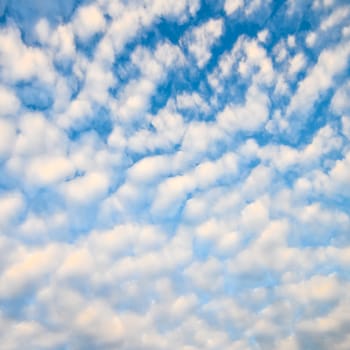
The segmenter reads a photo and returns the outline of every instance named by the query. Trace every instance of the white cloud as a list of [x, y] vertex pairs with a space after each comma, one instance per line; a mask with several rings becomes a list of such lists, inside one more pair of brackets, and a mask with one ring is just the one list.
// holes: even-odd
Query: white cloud
[[81, 93], [81, 99], [84, 101], [93, 101], [102, 104], [106, 103], [108, 98], [108, 89], [115, 83], [115, 79], [112, 73], [107, 69], [98, 63], [92, 62], [87, 66], [85, 80], [84, 88]]
[[99, 172], [90, 172], [82, 176], [73, 179], [62, 184], [61, 188], [64, 195], [68, 201], [76, 202], [79, 204], [88, 204], [98, 199], [100, 199], [106, 195], [108, 190], [110, 180], [106, 173]]
[[330, 89], [334, 84], [334, 80], [335, 76], [343, 72], [348, 64], [348, 58], [350, 54], [349, 44], [345, 41], [336, 46], [336, 47], [323, 50], [319, 56], [317, 63], [310, 69], [305, 79], [299, 83], [298, 88], [294, 96], [293, 96], [287, 109], [287, 114], [290, 115], [298, 112], [304, 115], [310, 111], [322, 93]]
[[159, 184], [155, 198], [152, 207], [152, 211], [156, 213], [166, 213], [169, 209], [176, 210], [187, 194], [197, 189], [206, 188], [213, 185], [216, 181], [222, 177], [235, 175], [237, 170], [237, 161], [235, 155], [231, 153], [227, 153], [217, 160], [215, 161], [207, 161], [200, 164], [195, 168], [189, 172], [182, 175], [171, 177]]
[[245, 14], [248, 16], [255, 13], [260, 9], [261, 9], [262, 5], [269, 5], [271, 1], [269, 0], [268, 0], [264, 2], [261, 0], [254, 0], [250, 2], [249, 2], [247, 6], [246, 5]]
[[32, 160], [27, 166], [27, 172], [26, 176], [30, 182], [35, 183], [39, 185], [51, 185], [61, 181], [68, 177], [73, 175], [75, 170], [73, 164], [66, 157], [58, 156], [45, 156], [43, 157], [37, 157]]
[[210, 258], [204, 262], [199, 262], [195, 261], [188, 267], [185, 269], [184, 273], [191, 281], [196, 287], [205, 291], [214, 291], [222, 287], [224, 282], [222, 274], [223, 267], [221, 262], [214, 258]]
[[334, 0], [314, 0], [312, 5], [315, 9], [326, 8], [326, 9], [333, 5], [334, 5]]
[[0, 143], [0, 158], [4, 158], [8, 157], [11, 153], [13, 149], [15, 143], [16, 137], [16, 131], [15, 126], [10, 120], [4, 119], [0, 119], [0, 132], [1, 136]]
[[49, 42], [49, 39], [51, 34], [51, 30], [49, 22], [44, 18], [42, 18], [36, 23], [35, 28], [35, 33], [37, 36], [40, 42], [44, 44]]
[[131, 181], [145, 183], [154, 181], [158, 180], [160, 176], [166, 175], [172, 172], [171, 165], [171, 158], [165, 155], [157, 155], [159, 156], [147, 157], [143, 158], [132, 166], [128, 171]]
[[342, 145], [342, 141], [333, 128], [328, 125], [319, 129], [317, 133], [313, 137], [312, 141], [301, 149], [297, 149], [283, 144], [277, 145], [269, 145], [260, 149], [255, 150], [256, 154], [260, 159], [271, 162], [271, 164], [280, 171], [285, 171], [292, 168], [294, 166], [302, 167], [305, 169], [319, 166], [323, 157], [330, 153], [341, 149]]
[[181, 296], [176, 299], [172, 304], [170, 308], [170, 317], [173, 317], [181, 320], [193, 310], [197, 303], [197, 298], [195, 294], [191, 294], [189, 295]]
[[199, 0], [179, 0], [181, 1], [175, 0], [166, 1], [160, 0], [152, 1], [150, 3], [152, 11], [153, 12], [158, 15], [166, 15], [171, 17], [174, 16], [178, 18], [181, 22], [185, 20], [188, 14], [193, 16], [198, 10], [200, 6]]
[[68, 128], [72, 126], [83, 124], [84, 120], [90, 116], [92, 112], [91, 104], [88, 99], [77, 98], [70, 102], [69, 105], [65, 109], [67, 110], [63, 114], [58, 116], [58, 125], [64, 128]]
[[267, 121], [269, 113], [269, 101], [267, 95], [265, 94], [254, 86], [249, 88], [247, 94], [245, 104], [236, 106], [234, 105], [227, 105], [224, 110], [218, 114], [217, 118], [219, 126], [226, 130], [235, 131], [256, 131]]
[[342, 332], [343, 329], [347, 329], [349, 326], [349, 319], [348, 315], [349, 307], [349, 301], [346, 299], [341, 301], [329, 313], [313, 318], [307, 318], [303, 320], [297, 325], [297, 329], [301, 346], [310, 346], [325, 350], [330, 347], [334, 347], [345, 350], [349, 345], [349, 337], [347, 336], [347, 332]]
[[224, 6], [225, 11], [227, 15], [231, 15], [232, 14], [244, 6], [244, 1], [242, 0], [226, 0]]
[[95, 301], [88, 305], [78, 313], [74, 321], [74, 325], [78, 332], [93, 338], [96, 344], [97, 345], [104, 346], [114, 344], [120, 344], [124, 332], [124, 328], [121, 319], [116, 315], [114, 313], [108, 305], [102, 301]]
[[348, 151], [343, 157], [335, 162], [329, 171], [325, 172], [317, 170], [312, 173], [308, 174], [308, 179], [312, 185], [312, 189], [318, 193], [325, 193], [332, 196], [337, 195], [348, 197], [350, 193], [348, 190], [349, 179], [347, 173], [348, 175], [350, 164], [350, 152]]
[[333, 26], [341, 24], [342, 22], [350, 16], [350, 7], [348, 6], [343, 6], [335, 9], [327, 18], [322, 21], [320, 27], [322, 31], [326, 31], [333, 27]]
[[289, 64], [289, 69], [288, 71], [289, 75], [294, 75], [301, 71], [305, 66], [306, 65], [306, 61], [305, 56], [301, 53], [299, 53], [290, 59]]
[[18, 134], [14, 151], [19, 155], [30, 156], [36, 154], [42, 154], [46, 152], [53, 154], [62, 154], [65, 150], [67, 146], [67, 137], [56, 125], [47, 119], [46, 119], [44, 115], [40, 113], [27, 113], [22, 115], [18, 125], [20, 134]]
[[23, 221], [18, 228], [18, 232], [23, 238], [35, 241], [45, 242], [52, 238], [53, 234], [61, 234], [61, 237], [65, 236], [62, 233], [67, 230], [68, 226], [68, 221], [67, 214], [63, 211], [57, 211], [52, 214], [40, 215], [29, 212], [26, 217]]
[[232, 273], [240, 275], [245, 274], [252, 276], [255, 276], [263, 271], [269, 270], [271, 273], [284, 271], [287, 268], [293, 264], [298, 263], [298, 261], [294, 260], [296, 251], [286, 246], [286, 239], [289, 226], [287, 222], [279, 221], [272, 221], [261, 233], [256, 240], [253, 240], [251, 244], [245, 249], [238, 253], [234, 259], [230, 261], [229, 268]]
[[248, 201], [263, 195], [268, 189], [273, 180], [273, 170], [270, 168], [260, 164], [254, 168], [252, 170], [246, 178], [242, 186], [242, 190], [244, 198]]
[[348, 97], [350, 94], [350, 82], [346, 82], [346, 83], [339, 87], [336, 91], [332, 99], [331, 104], [333, 111], [340, 115], [345, 114], [350, 112], [350, 102]]
[[128, 140], [128, 147], [132, 150], [141, 153], [145, 153], [149, 151], [153, 151], [159, 149], [168, 150], [172, 148], [174, 145], [179, 144], [185, 132], [185, 127], [183, 119], [181, 115], [170, 108], [165, 107], [165, 108], [161, 110], [155, 115], [149, 115], [148, 118], [150, 124], [154, 129], [154, 131], [143, 129], [135, 132]]
[[311, 279], [295, 283], [286, 284], [278, 288], [278, 293], [285, 298], [289, 298], [294, 299], [294, 302], [305, 305], [307, 307], [312, 307], [314, 303], [327, 303], [336, 301], [339, 298], [343, 288], [342, 284], [335, 275], [326, 276], [318, 275], [314, 275]]
[[194, 92], [195, 93], [183, 93], [176, 96], [176, 102], [177, 108], [182, 109], [189, 109], [193, 112], [195, 113], [199, 111], [205, 114], [209, 112], [210, 108], [208, 104], [198, 93]]
[[[270, 86], [276, 78], [276, 74], [273, 68], [272, 61], [264, 47], [260, 44], [258, 40], [249, 38], [245, 35], [241, 35], [234, 44], [231, 50], [221, 56], [218, 65], [208, 77], [208, 81], [212, 88], [220, 94], [229, 91], [234, 87], [230, 82], [230, 78], [236, 79], [237, 74], [239, 74], [239, 79], [246, 82], [251, 89], [262, 87]], [[254, 84], [250, 84], [253, 80]], [[235, 92], [239, 95], [239, 91]]]
[[345, 38], [350, 36], [350, 26], [347, 26], [343, 28], [342, 31], [342, 36]]
[[74, 30], [78, 37], [84, 40], [88, 39], [92, 36], [104, 30], [106, 23], [103, 15], [98, 7], [94, 5], [83, 6], [79, 7], [73, 22]]
[[345, 136], [350, 140], [350, 117], [347, 116], [343, 116], [342, 119], [342, 131]]
[[263, 43], [265, 43], [267, 40], [269, 35], [269, 31], [266, 29], [261, 31], [260, 31], [257, 36], [259, 41]]
[[94, 259], [90, 252], [85, 248], [80, 248], [76, 247], [72, 252], [68, 253], [58, 271], [58, 276], [63, 279], [75, 277], [74, 278], [84, 277], [88, 276], [90, 271], [94, 270]]
[[0, 322], [2, 330], [1, 334], [3, 347], [10, 350], [20, 347], [35, 348], [53, 348], [59, 346], [63, 343], [65, 336], [64, 332], [54, 332], [45, 327], [38, 322], [33, 320], [24, 320], [19, 323], [16, 320], [0, 315]]
[[216, 124], [209, 122], [208, 123], [202, 122], [196, 122], [194, 121], [189, 124], [184, 135], [182, 143], [182, 147], [184, 151], [188, 154], [195, 153], [202, 153], [208, 150], [210, 146], [214, 145], [218, 141], [226, 138], [225, 131]]
[[348, 174], [350, 165], [350, 153], [348, 152], [343, 159], [339, 160], [336, 161], [335, 166], [331, 169], [330, 173], [330, 177], [333, 182], [332, 188], [333, 187], [337, 188], [338, 193], [342, 193], [340, 192], [345, 191], [347, 192], [346, 189], [350, 181]]
[[257, 233], [264, 229], [269, 222], [269, 202], [268, 198], [262, 198], [258, 199], [244, 207], [241, 213], [241, 219], [240, 226], [242, 231], [248, 233], [252, 232]]
[[166, 42], [159, 44], [154, 52], [149, 51], [142, 47], [136, 48], [131, 57], [132, 62], [140, 72], [140, 76], [136, 79], [132, 79], [123, 89], [117, 102], [117, 116], [124, 122], [129, 122], [135, 119], [140, 118], [145, 114], [149, 106], [151, 97], [155, 92], [157, 87], [166, 77], [168, 72], [182, 65], [184, 61], [182, 53], [179, 47]]
[[19, 30], [13, 26], [0, 29], [0, 40], [2, 44], [0, 48], [1, 74], [3, 81], [15, 82], [19, 80], [24, 80], [37, 79], [47, 84], [53, 84], [55, 77], [55, 73], [47, 53], [38, 48], [26, 46], [22, 41]]
[[295, 39], [296, 40], [294, 35], [288, 35], [287, 39], [287, 43], [289, 48], [295, 48], [296, 44], [296, 43]]
[[0, 115], [3, 116], [14, 115], [17, 111], [19, 109], [20, 103], [16, 95], [10, 89], [3, 86], [0, 86]]
[[[68, 25], [59, 25], [56, 29], [52, 34], [51, 41], [50, 39], [50, 44], [54, 47], [56, 51], [55, 58], [57, 60], [72, 59], [76, 53], [75, 45], [74, 40], [74, 35], [72, 27]], [[43, 30], [47, 30], [45, 27]]]
[[0, 279], [0, 297], [8, 299], [21, 293], [25, 293], [29, 288], [33, 288], [37, 283], [41, 283], [44, 277], [48, 274], [53, 271], [54, 267], [60, 262], [60, 258], [63, 252], [56, 246], [53, 245], [40, 249], [24, 252], [20, 255], [18, 255], [16, 261], [4, 270]]
[[[0, 31], [0, 74], [3, 82], [0, 88], [0, 164], [2, 172], [0, 178], [0, 338], [5, 349], [85, 348], [217, 350], [327, 348], [348, 349], [349, 304], [345, 274], [350, 263], [348, 241], [350, 218], [346, 211], [350, 185], [348, 86], [346, 74], [349, 55], [346, 21], [349, 9], [329, 0], [315, 0], [311, 10], [298, 0], [278, 8], [277, 16], [268, 17], [271, 1], [223, 1], [204, 17], [193, 18], [202, 5], [196, 0], [97, 1], [77, 6], [70, 17], [55, 12], [55, 20], [40, 8], [29, 29], [24, 21], [25, 5], [13, 17], [14, 4], [6, 8], [6, 21]], [[26, 102], [28, 90], [40, 99], [37, 84], [51, 94], [54, 102], [40, 112]], [[296, 31], [292, 28], [312, 14], [309, 31]], [[312, 129], [299, 130], [300, 116], [310, 118]], [[322, 101], [323, 116], [313, 115], [313, 105]], [[197, 71], [209, 62], [218, 63], [206, 73]], [[241, 33], [247, 24], [254, 23], [250, 37]], [[285, 31], [275, 33], [276, 22], [284, 20]], [[217, 18], [222, 6], [228, 18]], [[271, 49], [269, 32], [277, 43]], [[333, 120], [327, 110], [337, 115]], [[224, 23], [230, 26], [224, 34]]]
[[225, 0], [224, 7], [225, 13], [229, 16], [241, 9], [244, 10], [244, 14], [247, 16], [250, 16], [255, 13], [259, 10], [260, 10], [264, 4], [264, 6], [269, 5], [270, 1], [266, 1], [265, 3], [260, 0], [247, 1], [241, 0]]
[[5, 226], [10, 223], [14, 220], [20, 215], [23, 210], [25, 206], [25, 198], [21, 193], [17, 191], [7, 192], [1, 194], [0, 199], [0, 206], [2, 214], [0, 221], [1, 226]]
[[208, 62], [211, 57], [211, 48], [219, 37], [222, 35], [223, 29], [223, 22], [220, 18], [216, 20], [212, 19], [207, 22], [199, 26], [194, 28], [191, 32], [185, 35], [184, 41], [187, 46], [189, 51], [194, 57], [196, 61], [199, 68], [203, 68], [206, 63]]
[[308, 47], [313, 47], [315, 45], [317, 38], [317, 34], [314, 32], [310, 32], [306, 37], [306, 43]]

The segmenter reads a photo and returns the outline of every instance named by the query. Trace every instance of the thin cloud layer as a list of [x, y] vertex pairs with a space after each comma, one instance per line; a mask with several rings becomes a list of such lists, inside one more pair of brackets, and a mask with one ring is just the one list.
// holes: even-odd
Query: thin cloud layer
[[350, 6], [341, 0], [287, 1], [231, 0], [212, 2], [185, 0], [106, 1], [71, 1], [62, 4], [36, 1], [3, 1], [0, 7], [0, 323], [1, 349], [53, 349], [187, 350], [304, 349], [350, 349], [350, 303], [349, 286], [350, 252], [350, 108], [349, 100]]

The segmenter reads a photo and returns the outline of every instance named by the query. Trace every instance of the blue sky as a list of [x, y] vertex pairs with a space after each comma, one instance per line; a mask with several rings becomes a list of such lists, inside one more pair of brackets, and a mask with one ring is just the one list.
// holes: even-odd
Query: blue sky
[[320, 350], [350, 348], [350, 25], [350, 6], [347, 1], [175, 0], [17, 1], [1, 0], [0, 11], [0, 349], [57, 350], [102, 349], [135, 350], [243, 350], [247, 349]]

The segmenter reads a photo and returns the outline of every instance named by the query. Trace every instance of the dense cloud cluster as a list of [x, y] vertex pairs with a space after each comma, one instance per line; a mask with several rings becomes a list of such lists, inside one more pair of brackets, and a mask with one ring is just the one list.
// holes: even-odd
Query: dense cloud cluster
[[0, 348], [5, 350], [20, 349], [218, 350], [275, 349], [346, 350], [350, 348], [350, 74], [350, 5], [341, 0], [273, 1], [222, 0], [218, 1], [182, 0], [6, 1], [0, 3]]

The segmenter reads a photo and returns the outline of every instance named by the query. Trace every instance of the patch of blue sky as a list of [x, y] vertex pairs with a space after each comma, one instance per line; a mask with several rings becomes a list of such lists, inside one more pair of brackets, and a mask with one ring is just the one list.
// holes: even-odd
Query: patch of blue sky
[[89, 60], [93, 60], [96, 50], [97, 46], [100, 42], [103, 37], [103, 33], [96, 33], [91, 37], [87, 39], [83, 38], [76, 38], [75, 43], [76, 50], [82, 53]]
[[102, 106], [96, 106], [92, 111], [89, 119], [85, 120], [78, 124], [73, 126], [68, 130], [67, 129], [67, 134], [72, 141], [77, 140], [87, 133], [97, 134], [100, 139], [105, 142], [112, 131], [113, 125], [112, 117], [107, 109]]
[[41, 84], [36, 82], [24, 82], [16, 85], [16, 89], [17, 95], [21, 101], [24, 107], [29, 109], [36, 110], [46, 110], [50, 108], [53, 104], [53, 100], [52, 91], [49, 91], [45, 86], [41, 86]]

